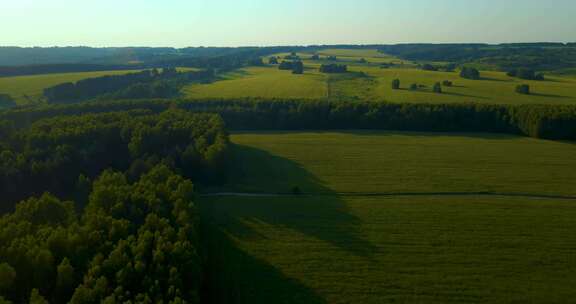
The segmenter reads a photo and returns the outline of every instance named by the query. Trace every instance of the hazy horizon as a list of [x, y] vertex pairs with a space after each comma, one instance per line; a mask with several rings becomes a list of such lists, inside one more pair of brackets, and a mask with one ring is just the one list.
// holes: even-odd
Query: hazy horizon
[[285, 1], [270, 0], [218, 1], [198, 0], [194, 1], [170, 0], [160, 2], [125, 0], [120, 3], [110, 0], [88, 3], [69, 0], [19, 0], [5, 3], [0, 15], [6, 26], [0, 28], [0, 45], [28, 47], [77, 46], [104, 47], [185, 47], [210, 46], [223, 47], [246, 46], [421, 43], [489, 43], [540, 42], [575, 42], [576, 19], [572, 16], [576, 9], [576, 1], [556, 0], [553, 5], [539, 1], [525, 1], [515, 0], [503, 2], [490, 0], [480, 2], [465, 0], [425, 0], [395, 1], [360, 0], [344, 3], [322, 0], [309, 3], [303, 0]]

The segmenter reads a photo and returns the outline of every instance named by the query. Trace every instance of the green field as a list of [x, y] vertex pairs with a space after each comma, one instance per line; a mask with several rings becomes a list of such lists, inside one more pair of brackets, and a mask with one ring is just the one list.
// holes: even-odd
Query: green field
[[[309, 61], [311, 53], [298, 53], [308, 68], [306, 75], [293, 75], [288, 71], [279, 71], [274, 66], [244, 69], [239, 72], [227, 75], [228, 80], [203, 85], [193, 84], [184, 89], [187, 97], [279, 97], [288, 98], [297, 97], [314, 98], [327, 96], [332, 98], [355, 99], [374, 101], [442, 103], [451, 102], [463, 102], [529, 104], [576, 104], [576, 78], [549, 75], [546, 81], [527, 81], [508, 77], [504, 72], [482, 71], [482, 80], [473, 81], [460, 78], [458, 72], [434, 72], [418, 70], [412, 62], [404, 62], [396, 58], [371, 50], [329, 49], [318, 51], [322, 58], [331, 55], [338, 56], [340, 64], [347, 64], [351, 73], [343, 75], [323, 75], [316, 72], [320, 64], [327, 61]], [[454, 87], [444, 87], [444, 94], [436, 94], [432, 92], [432, 85], [448, 79], [454, 83]], [[515, 93], [515, 87], [520, 84], [530, 84], [533, 95], [522, 95]], [[400, 79], [402, 90], [392, 90], [391, 81], [396, 78]], [[426, 86], [417, 91], [407, 90], [412, 83]], [[398, 64], [392, 68], [380, 68], [381, 63], [392, 63]], [[361, 58], [367, 59], [367, 63], [358, 63]], [[289, 54], [276, 54], [281, 57]]]
[[118, 75], [136, 72], [138, 70], [124, 70], [120, 71], [106, 71], [90, 72], [70, 73], [50, 74], [10, 77], [0, 77], [0, 93], [10, 94], [19, 103], [26, 103], [38, 101], [42, 97], [43, 89], [63, 83], [68, 82], [75, 82], [84, 79], [104, 76], [109, 75]]
[[312, 70], [307, 70], [304, 75], [294, 75], [287, 71], [281, 71], [273, 67], [252, 67], [226, 74], [224, 79], [210, 84], [196, 84], [190, 85], [183, 89], [183, 93], [188, 97], [199, 98], [210, 97], [225, 97], [229, 98], [238, 97], [266, 97], [271, 98], [275, 97], [294, 98], [321, 98], [326, 97], [327, 92], [326, 85], [326, 76]]
[[576, 295], [576, 237], [573, 232], [576, 228], [576, 200], [559, 198], [575, 195], [574, 144], [500, 135], [379, 132], [330, 132], [243, 134], [231, 136], [236, 145], [233, 173], [228, 185], [214, 192], [288, 193], [296, 185], [305, 193], [301, 196], [260, 196], [204, 197], [201, 207], [213, 235], [213, 266], [221, 275], [211, 279], [227, 287], [229, 298], [223, 293], [214, 296], [222, 302], [253, 303], [462, 303], [562, 303]]

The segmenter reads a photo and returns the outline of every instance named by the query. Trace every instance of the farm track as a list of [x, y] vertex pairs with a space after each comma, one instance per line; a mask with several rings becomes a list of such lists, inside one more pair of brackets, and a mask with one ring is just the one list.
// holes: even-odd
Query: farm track
[[547, 194], [521, 193], [486, 192], [419, 192], [421, 193], [403, 192], [390, 193], [382, 192], [342, 192], [308, 193], [302, 194], [280, 193], [260, 193], [238, 192], [216, 192], [214, 193], [204, 193], [199, 195], [203, 197], [315, 197], [328, 196], [351, 197], [444, 197], [500, 197], [504, 198], [507, 197], [536, 199], [549, 199], [572, 200], [576, 200], [576, 196], [557, 195]]

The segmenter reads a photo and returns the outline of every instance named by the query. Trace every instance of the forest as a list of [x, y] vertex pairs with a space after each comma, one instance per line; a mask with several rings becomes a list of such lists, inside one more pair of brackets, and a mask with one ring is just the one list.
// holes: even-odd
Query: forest
[[193, 183], [217, 183], [224, 177], [229, 141], [223, 122], [217, 115], [192, 113], [176, 109], [167, 109], [159, 113], [142, 110], [64, 116], [56, 115], [37, 120], [24, 128], [2, 123], [0, 149], [0, 192], [2, 199], [0, 211], [7, 215], [0, 218], [0, 295], [3, 302], [58, 303], [114, 303], [127, 301], [142, 303], [198, 303], [203, 274], [202, 250], [198, 245], [196, 212], [194, 204]]

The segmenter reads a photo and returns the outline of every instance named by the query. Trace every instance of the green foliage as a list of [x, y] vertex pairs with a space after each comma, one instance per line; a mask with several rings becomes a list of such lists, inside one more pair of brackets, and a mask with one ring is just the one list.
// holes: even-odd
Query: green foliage
[[345, 73], [349, 70], [348, 69], [347, 65], [331, 64], [322, 64], [320, 67], [319, 71], [322, 73]]
[[447, 87], [451, 87], [453, 86], [453, 82], [448, 80], [444, 80], [442, 83], [443, 86]]
[[[146, 111], [118, 112], [82, 115], [76, 116], [58, 116], [37, 121], [25, 128], [9, 131], [8, 135], [0, 140], [2, 150], [0, 154], [0, 190], [3, 200], [0, 210], [4, 211], [11, 210], [16, 202], [26, 198], [29, 193], [42, 193], [46, 191], [68, 198], [81, 200], [81, 193], [87, 193], [87, 179], [95, 177], [106, 168], [113, 168], [124, 171], [130, 169], [133, 163], [138, 160], [148, 168], [162, 162], [178, 169], [180, 173], [199, 182], [213, 182], [220, 179], [224, 165], [228, 141], [222, 120], [216, 115], [197, 115], [175, 109], [171, 109], [156, 115]], [[35, 201], [27, 205], [34, 210], [17, 210], [18, 215], [38, 221], [47, 220], [46, 215], [63, 221], [67, 220], [67, 209], [52, 204], [42, 205], [45, 201]], [[51, 178], [57, 173], [59, 178]]]
[[461, 69], [460, 76], [461, 77], [466, 79], [475, 80], [479, 80], [480, 78], [480, 73], [476, 68], [468, 67], [464, 67]]
[[394, 79], [392, 82], [392, 89], [396, 90], [400, 89], [400, 85], [401, 83], [399, 79]]
[[[3, 262], [0, 267], [1, 295], [8, 299], [17, 300], [30, 294], [30, 303], [44, 303], [45, 299], [40, 294], [59, 303], [65, 302], [80, 303], [108, 301], [128, 301], [139, 302], [149, 298], [152, 302], [170, 301], [180, 299], [195, 303], [199, 302], [199, 291], [203, 269], [198, 244], [196, 212], [193, 203], [193, 187], [191, 182], [175, 174], [167, 166], [159, 165], [142, 176], [136, 183], [130, 184], [123, 174], [110, 171], [104, 172], [94, 183], [88, 205], [82, 215], [76, 215], [73, 209], [68, 210], [66, 221], [60, 216], [54, 217], [47, 213], [46, 219], [40, 221], [29, 213], [42, 214], [47, 210], [56, 209], [71, 205], [48, 195], [30, 199], [19, 204], [16, 212], [0, 218], [0, 255]], [[7, 263], [15, 265], [13, 270]]]
[[16, 277], [16, 272], [13, 267], [6, 263], [1, 263], [0, 266], [0, 294], [4, 294], [9, 292], [11, 289], [15, 281]]
[[526, 84], [521, 84], [523, 85], [518, 85], [515, 90], [517, 94], [530, 95], [530, 86]]
[[436, 93], [441, 94], [442, 92], [442, 85], [439, 83], [435, 83], [433, 87], [433, 92]]

